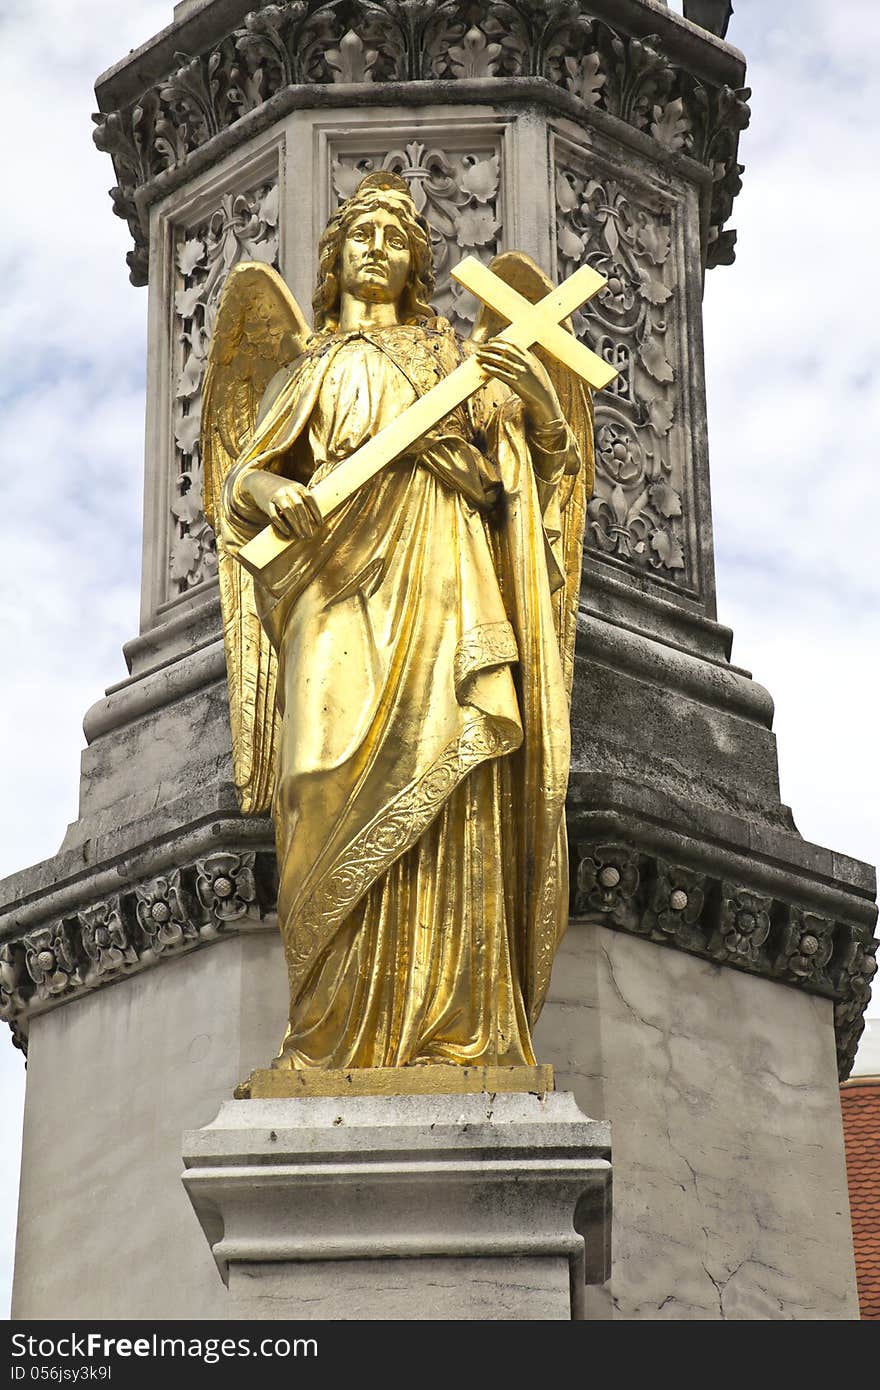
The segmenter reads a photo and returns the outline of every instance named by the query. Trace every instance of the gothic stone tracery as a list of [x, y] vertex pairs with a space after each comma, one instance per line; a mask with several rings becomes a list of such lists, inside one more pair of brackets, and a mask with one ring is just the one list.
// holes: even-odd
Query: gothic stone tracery
[[174, 456], [171, 504], [172, 519], [169, 552], [170, 596], [185, 593], [217, 574], [215, 539], [202, 511], [202, 476], [199, 442], [202, 386], [213, 325], [225, 277], [234, 264], [243, 258], [278, 265], [278, 185], [274, 179], [242, 193], [227, 192], [220, 197], [214, 209], [195, 226], [177, 228], [175, 252], [173, 409]]
[[136, 244], [128, 259], [134, 283], [147, 282], [147, 236], [135, 196], [161, 176], [182, 170], [193, 153], [264, 107], [272, 99], [299, 86], [442, 81], [485, 81], [526, 77], [540, 80], [565, 93], [582, 111], [593, 107], [645, 134], [666, 150], [685, 154], [707, 167], [713, 184], [706, 244], [708, 265], [731, 262], [736, 234], [725, 229], [743, 170], [736, 157], [740, 131], [749, 123], [748, 91], [702, 81], [668, 53], [659, 35], [637, 37], [596, 18], [583, 0], [381, 0], [288, 0], [259, 5], [226, 37], [196, 55], [175, 54], [175, 68], [131, 103], [96, 115], [95, 143], [112, 155], [119, 183], [111, 192], [115, 212], [127, 221]]
[[500, 137], [490, 137], [482, 143], [478, 137], [463, 148], [453, 149], [446, 139], [442, 145], [427, 138], [411, 141], [397, 148], [379, 148], [366, 154], [348, 155], [341, 153], [332, 162], [333, 195], [338, 203], [352, 194], [362, 176], [380, 167], [394, 171], [408, 182], [417, 210], [425, 215], [432, 229], [435, 273], [438, 287], [433, 302], [463, 335], [471, 333], [478, 306], [473, 296], [449, 279], [449, 270], [465, 255], [474, 255], [487, 264], [500, 248], [502, 226], [500, 200], [501, 157]]
[[615, 564], [644, 571], [655, 577], [693, 587], [694, 581], [685, 530], [685, 443], [678, 394], [681, 388], [676, 360], [680, 312], [676, 291], [671, 209], [657, 197], [631, 189], [599, 167], [589, 170], [574, 152], [562, 155], [555, 170], [556, 230], [560, 277], [586, 261], [608, 279], [608, 285], [575, 319], [575, 326], [620, 373], [596, 403], [596, 485], [588, 516], [586, 545]]

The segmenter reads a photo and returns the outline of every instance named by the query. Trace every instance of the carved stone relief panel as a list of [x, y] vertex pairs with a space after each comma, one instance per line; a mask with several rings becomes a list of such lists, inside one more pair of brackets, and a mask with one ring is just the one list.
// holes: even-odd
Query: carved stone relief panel
[[279, 245], [278, 180], [265, 180], [240, 192], [229, 191], [219, 194], [213, 206], [191, 223], [179, 224], [174, 229], [172, 321], [172, 409], [173, 451], [168, 564], [168, 598], [184, 594], [216, 576], [217, 563], [214, 536], [203, 515], [201, 465], [199, 442], [202, 386], [209, 344], [223, 283], [231, 267], [241, 259], [259, 260], [277, 266]]
[[503, 132], [497, 128], [487, 130], [430, 126], [414, 130], [412, 124], [406, 128], [416, 138], [407, 138], [403, 132], [376, 133], [371, 144], [354, 146], [342, 137], [331, 137], [328, 150], [331, 209], [351, 194], [362, 177], [376, 169], [387, 168], [407, 180], [416, 206], [431, 223], [437, 288], [433, 300], [440, 313], [448, 317], [458, 331], [466, 335], [471, 331], [478, 307], [474, 297], [450, 280], [449, 269], [468, 254], [488, 263], [501, 248], [504, 231], [503, 162]]
[[586, 261], [608, 279], [608, 286], [575, 316], [575, 328], [620, 374], [596, 399], [596, 484], [587, 519], [586, 548], [616, 569], [645, 576], [665, 588], [697, 597], [700, 580], [690, 494], [688, 435], [681, 355], [685, 319], [680, 250], [680, 209], [675, 199], [661, 190], [620, 173], [594, 154], [558, 139], [554, 143], [557, 270], [560, 281]]

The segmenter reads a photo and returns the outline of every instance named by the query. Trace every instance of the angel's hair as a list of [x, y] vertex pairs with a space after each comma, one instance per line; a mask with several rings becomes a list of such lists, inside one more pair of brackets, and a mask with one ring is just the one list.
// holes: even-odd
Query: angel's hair
[[377, 171], [362, 179], [353, 195], [344, 201], [329, 220], [318, 246], [319, 265], [317, 285], [313, 297], [315, 332], [338, 329], [340, 303], [339, 264], [342, 247], [350, 227], [356, 219], [379, 206], [396, 214], [407, 237], [411, 257], [408, 279], [399, 304], [399, 314], [401, 323], [417, 323], [433, 316], [430, 299], [435, 287], [430, 232], [427, 222], [417, 211], [405, 180], [389, 171]]

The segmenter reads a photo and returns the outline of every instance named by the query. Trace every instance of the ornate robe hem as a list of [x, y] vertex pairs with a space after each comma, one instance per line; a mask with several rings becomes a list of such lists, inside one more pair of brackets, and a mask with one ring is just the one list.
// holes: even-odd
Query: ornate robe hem
[[334, 861], [301, 908], [293, 908], [285, 935], [292, 1002], [296, 999], [322, 951], [326, 948], [336, 931], [380, 877], [421, 838], [459, 784], [481, 763], [514, 752], [522, 742], [522, 729], [511, 722], [483, 716], [469, 721], [436, 761], [416, 781], [403, 789], [355, 838]]

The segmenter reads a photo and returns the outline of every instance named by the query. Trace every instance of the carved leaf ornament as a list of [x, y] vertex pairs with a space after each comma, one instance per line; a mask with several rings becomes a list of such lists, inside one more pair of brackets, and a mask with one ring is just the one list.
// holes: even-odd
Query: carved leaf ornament
[[177, 353], [172, 419], [176, 462], [171, 505], [173, 529], [170, 545], [169, 572], [173, 593], [184, 593], [217, 574], [215, 537], [203, 514], [201, 464], [199, 449], [202, 386], [209, 344], [223, 283], [231, 267], [242, 258], [276, 264], [278, 252], [278, 185], [268, 182], [246, 194], [225, 194], [208, 219], [193, 229], [180, 232], [176, 252], [177, 289], [174, 296], [174, 319]]
[[470, 81], [510, 77], [545, 78], [588, 107], [596, 107], [642, 131], [669, 150], [684, 152], [709, 167], [713, 181], [707, 264], [730, 263], [736, 234], [723, 230], [739, 188], [742, 168], [736, 161], [739, 132], [748, 124], [748, 91], [708, 85], [666, 57], [659, 36], [633, 37], [591, 16], [579, 0], [375, 0], [288, 0], [257, 6], [230, 35], [198, 55], [176, 54], [174, 69], [131, 105], [94, 116], [96, 145], [112, 155], [119, 183], [111, 192], [115, 212], [127, 220], [136, 245], [128, 259], [134, 283], [147, 282], [146, 238], [134, 194], [161, 174], [181, 167], [192, 153], [281, 92], [298, 84], [356, 84], [430, 80]]
[[587, 543], [601, 555], [670, 580], [688, 579], [683, 516], [680, 446], [672, 433], [676, 417], [676, 371], [670, 359], [677, 325], [671, 266], [671, 233], [668, 210], [639, 203], [636, 194], [614, 179], [599, 180], [563, 163], [556, 171], [557, 245], [562, 276], [586, 261], [609, 280], [606, 289], [574, 319], [576, 330], [596, 344], [621, 375], [596, 401], [596, 487], [588, 509]]
[[356, 157], [341, 155], [332, 162], [333, 189], [339, 202], [352, 194], [363, 176], [379, 168], [389, 169], [406, 180], [417, 210], [425, 215], [431, 227], [437, 291], [433, 299], [438, 309], [463, 334], [470, 333], [479, 308], [475, 298], [449, 278], [449, 269], [469, 253], [488, 263], [498, 250], [501, 227], [498, 205], [500, 182], [500, 147], [495, 143], [491, 149], [474, 148], [463, 152], [432, 147], [415, 140], [401, 148], [387, 149]]

